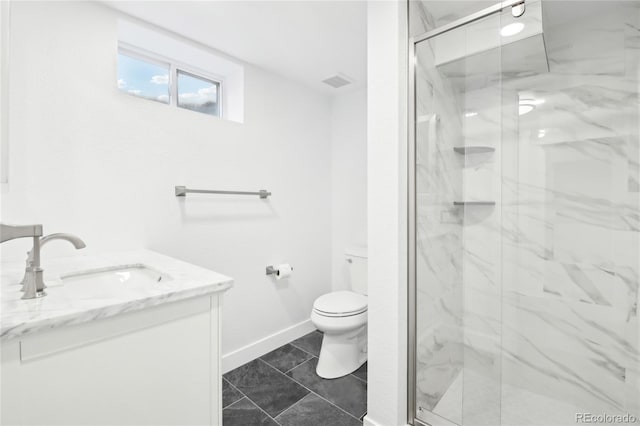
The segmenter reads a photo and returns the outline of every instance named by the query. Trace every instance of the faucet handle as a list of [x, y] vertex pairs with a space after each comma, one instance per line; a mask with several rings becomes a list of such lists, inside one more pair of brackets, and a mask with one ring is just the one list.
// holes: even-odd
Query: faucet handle
[[43, 228], [41, 224], [27, 225], [11, 225], [0, 223], [0, 242], [3, 242], [18, 238], [33, 237], [41, 237], [43, 234]]

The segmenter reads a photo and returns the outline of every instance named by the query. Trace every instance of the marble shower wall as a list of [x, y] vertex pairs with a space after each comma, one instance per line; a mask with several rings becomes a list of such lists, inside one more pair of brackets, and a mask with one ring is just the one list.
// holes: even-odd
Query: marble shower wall
[[[638, 415], [640, 351], [638, 345], [638, 278], [640, 230], [637, 153], [638, 147], [638, 4], [629, 2], [545, 2], [544, 33], [550, 72], [523, 78], [505, 78], [502, 85], [505, 96], [543, 101], [530, 113], [519, 116], [517, 134], [502, 141], [510, 154], [503, 155], [502, 163], [518, 164], [517, 168], [504, 168], [502, 178], [502, 260], [503, 264], [502, 347], [503, 386], [524, 391], [518, 401], [503, 391], [502, 424], [575, 424], [575, 413], [583, 412]], [[512, 410], [505, 410], [510, 404], [531, 415], [525, 422]], [[546, 412], [544, 420], [532, 413]], [[527, 398], [530, 393], [545, 398]]]
[[[434, 65], [434, 41], [420, 43], [417, 53], [418, 255], [418, 405], [460, 425], [575, 425], [575, 412], [640, 414], [640, 330], [638, 321], [640, 244], [640, 154], [638, 104], [640, 35], [638, 2], [543, 2], [545, 41], [549, 72], [492, 75], [477, 85], [471, 58], [455, 79]], [[441, 7], [431, 14], [428, 6], [443, 2], [410, 2], [411, 34], [420, 34], [445, 19]], [[513, 59], [499, 49], [484, 56], [483, 72], [500, 74], [500, 64]], [[452, 152], [454, 146], [493, 146], [494, 153], [463, 155]], [[496, 206], [452, 208], [452, 200], [496, 200]], [[525, 98], [540, 101], [532, 112], [518, 116], [518, 103]], [[487, 22], [500, 28], [499, 14], [495, 21]]]

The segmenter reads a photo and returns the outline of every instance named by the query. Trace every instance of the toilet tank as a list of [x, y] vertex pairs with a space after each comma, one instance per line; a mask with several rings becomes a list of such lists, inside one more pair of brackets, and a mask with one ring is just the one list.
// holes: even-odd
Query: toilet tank
[[354, 246], [345, 249], [345, 256], [348, 263], [351, 290], [357, 293], [366, 295], [368, 293], [367, 289], [368, 285], [367, 264], [367, 246]]

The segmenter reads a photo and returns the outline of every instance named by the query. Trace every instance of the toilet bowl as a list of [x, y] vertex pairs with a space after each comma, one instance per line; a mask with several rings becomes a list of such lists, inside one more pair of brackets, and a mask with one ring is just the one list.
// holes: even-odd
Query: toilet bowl
[[345, 250], [345, 256], [349, 270], [351, 291], [336, 291], [321, 296], [315, 300], [311, 316], [312, 323], [324, 334], [316, 372], [320, 377], [329, 379], [344, 376], [358, 369], [367, 359], [367, 256], [366, 247], [357, 246]]
[[315, 301], [311, 319], [316, 328], [324, 333], [322, 344], [316, 371], [320, 377], [329, 379], [341, 377], [358, 369], [367, 359], [367, 300], [366, 296], [349, 291], [340, 291], [323, 295]]

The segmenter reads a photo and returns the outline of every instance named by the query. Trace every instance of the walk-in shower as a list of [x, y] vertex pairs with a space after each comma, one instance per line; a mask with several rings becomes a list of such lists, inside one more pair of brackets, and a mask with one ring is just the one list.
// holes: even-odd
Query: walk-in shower
[[422, 1], [410, 1], [410, 64], [409, 289], [409, 422], [418, 425], [575, 425], [597, 416], [611, 424], [622, 424], [640, 416], [640, 334], [638, 317], [640, 249], [640, 145], [639, 138], [640, 2], [531, 0], [507, 1], [494, 5], [486, 1]]

